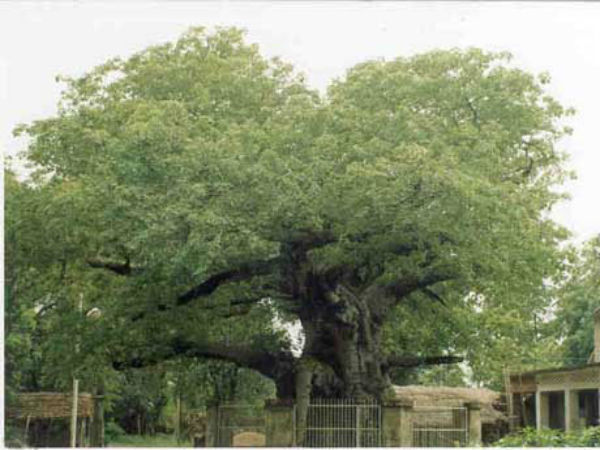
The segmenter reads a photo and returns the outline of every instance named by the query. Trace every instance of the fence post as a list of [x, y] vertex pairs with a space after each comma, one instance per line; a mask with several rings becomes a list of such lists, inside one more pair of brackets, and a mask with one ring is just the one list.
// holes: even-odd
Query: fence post
[[93, 411], [90, 426], [90, 447], [104, 447], [105, 443], [105, 439], [104, 430], [105, 426], [104, 419], [104, 407], [103, 403], [104, 395], [104, 385], [102, 384], [96, 387], [96, 392], [93, 398]]
[[382, 405], [382, 445], [385, 447], [411, 447], [413, 444], [413, 431], [412, 422], [413, 402], [404, 400], [389, 400]]
[[292, 447], [294, 443], [294, 407], [292, 400], [282, 399], [268, 400], [265, 403], [265, 434], [267, 447]]
[[219, 447], [217, 439], [218, 433], [218, 404], [212, 404], [207, 406], [206, 419], [206, 426], [205, 443], [206, 447]]
[[468, 419], [468, 445], [471, 447], [477, 447], [482, 445], [482, 433], [481, 410], [481, 404], [476, 401], [472, 402], [465, 403], [467, 409]]

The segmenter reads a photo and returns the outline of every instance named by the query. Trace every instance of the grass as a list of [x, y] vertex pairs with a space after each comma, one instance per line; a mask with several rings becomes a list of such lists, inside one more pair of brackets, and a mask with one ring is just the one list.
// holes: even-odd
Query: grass
[[192, 447], [192, 442], [188, 440], [184, 440], [178, 443], [174, 435], [170, 434], [158, 433], [152, 436], [148, 435], [122, 435], [117, 437], [107, 445], [110, 447]]

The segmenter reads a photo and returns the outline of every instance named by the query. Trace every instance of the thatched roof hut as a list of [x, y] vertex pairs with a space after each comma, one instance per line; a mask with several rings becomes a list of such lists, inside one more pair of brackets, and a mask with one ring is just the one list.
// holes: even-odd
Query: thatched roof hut
[[498, 421], [507, 421], [507, 417], [499, 408], [501, 401], [500, 394], [492, 390], [480, 388], [470, 388], [435, 386], [426, 386], [410, 385], [406, 386], [393, 386], [397, 399], [414, 402], [415, 406], [462, 406], [468, 402], [479, 402], [481, 405], [481, 413], [482, 423], [487, 424], [495, 423]]
[[[40, 419], [63, 418], [67, 418], [71, 417], [72, 405], [72, 395], [68, 394], [51, 392], [35, 392], [33, 393], [23, 393], [17, 394], [15, 404], [8, 406], [6, 412], [8, 417], [17, 419], [22, 418]], [[78, 417], [91, 417], [93, 413], [93, 398], [92, 394], [82, 393], [78, 395], [78, 406], [77, 411]]]
[[[71, 394], [52, 392], [29, 392], [16, 394], [6, 406], [6, 419], [10, 421], [14, 427], [22, 431], [10, 444], [10, 446], [43, 447], [68, 447], [70, 443], [70, 420], [72, 412], [72, 402], [73, 398]], [[88, 393], [79, 393], [77, 404], [77, 425], [76, 438], [78, 447], [87, 446], [90, 436], [90, 425], [94, 410], [94, 396]]]

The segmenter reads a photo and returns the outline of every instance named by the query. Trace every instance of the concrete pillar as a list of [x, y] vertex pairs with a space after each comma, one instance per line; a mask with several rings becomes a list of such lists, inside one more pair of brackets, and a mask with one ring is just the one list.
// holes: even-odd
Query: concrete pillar
[[600, 306], [594, 312], [594, 346], [592, 358], [591, 357], [591, 362], [600, 362]]
[[413, 419], [412, 415], [414, 404], [413, 402], [402, 400], [390, 400], [382, 405], [382, 446], [387, 447], [413, 447]]
[[218, 405], [214, 404], [207, 406], [206, 428], [205, 443], [206, 447], [219, 447], [218, 438], [218, 416], [219, 412]]
[[538, 390], [536, 391], [535, 392], [535, 427], [539, 430], [543, 429], [542, 428], [542, 393]]
[[564, 405], [564, 423], [565, 431], [569, 431], [572, 429], [571, 420], [571, 403], [570, 401], [571, 393], [570, 389], [566, 389], [563, 391]]
[[549, 392], [539, 392], [539, 390], [536, 394], [536, 422], [538, 430], [545, 429], [549, 428], [549, 421], [550, 417], [549, 412]]
[[579, 418], [579, 406], [578, 402], [579, 398], [579, 392], [575, 390], [565, 389], [565, 430], [568, 431], [575, 430], [579, 429], [581, 424]]
[[265, 404], [265, 421], [266, 447], [293, 447], [295, 443], [294, 435], [295, 433], [294, 418], [294, 407], [293, 400], [268, 400]]
[[597, 424], [595, 425], [600, 426], [600, 387], [598, 390], [598, 397], [597, 395], [598, 401], [598, 411]]
[[477, 447], [482, 445], [482, 432], [481, 409], [481, 404], [478, 402], [470, 402], [465, 404], [467, 409], [468, 423], [468, 446], [473, 447]]

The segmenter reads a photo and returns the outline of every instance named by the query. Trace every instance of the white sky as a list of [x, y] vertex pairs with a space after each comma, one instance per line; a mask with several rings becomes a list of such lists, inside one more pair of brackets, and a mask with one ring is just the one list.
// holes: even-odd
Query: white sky
[[561, 144], [571, 155], [571, 167], [575, 169], [579, 178], [566, 186], [572, 195], [571, 201], [556, 208], [552, 216], [574, 232], [576, 240], [580, 241], [600, 232], [600, 209], [596, 196], [600, 191], [600, 153], [597, 148], [600, 141], [600, 3], [530, 3], [422, 2], [418, 3], [340, 2], [205, 2], [78, 2], [52, 3], [0, 3], [0, 143], [6, 153], [13, 154], [24, 146], [25, 142], [12, 138], [11, 131], [16, 124], [53, 115], [62, 87], [53, 80], [57, 74], [78, 75], [111, 57], [129, 55], [150, 45], [175, 39], [190, 26], [236, 25], [247, 29], [249, 41], [258, 43], [265, 55], [282, 57], [306, 74], [310, 85], [323, 89], [332, 78], [342, 76], [347, 68], [366, 59], [405, 56], [436, 48], [477, 46], [489, 50], [508, 50], [514, 54], [516, 65], [534, 72], [548, 71], [552, 77], [551, 93], [565, 105], [575, 107], [579, 113], [570, 122], [575, 134]]

